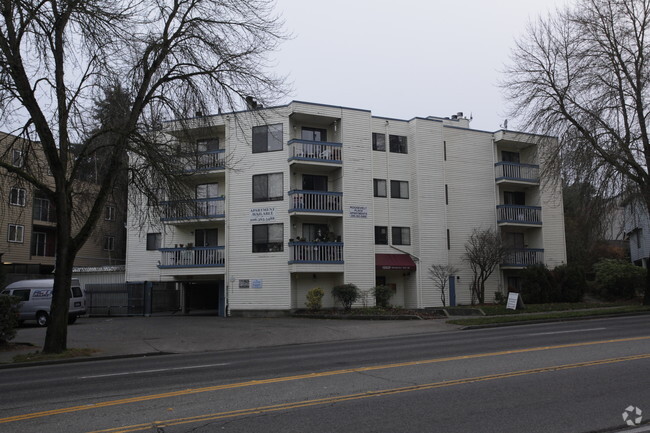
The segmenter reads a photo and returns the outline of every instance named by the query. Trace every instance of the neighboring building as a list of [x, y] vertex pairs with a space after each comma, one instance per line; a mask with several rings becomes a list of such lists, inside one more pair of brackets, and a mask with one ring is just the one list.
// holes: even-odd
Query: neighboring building
[[509, 131], [488, 132], [469, 129], [469, 121], [460, 113], [449, 118], [428, 117], [405, 120], [371, 116], [371, 111], [293, 101], [287, 106], [189, 119], [195, 142], [188, 143], [176, 122], [168, 124], [168, 133], [199, 152], [187, 180], [194, 186], [195, 195], [162, 202], [160, 225], [140, 228], [133, 217], [139, 209], [129, 212], [126, 273], [128, 282], [176, 282], [186, 309], [218, 309], [223, 316], [227, 308], [231, 314], [267, 314], [304, 307], [307, 290], [318, 286], [326, 290], [325, 308], [335, 305], [329, 290], [337, 284], [353, 283], [365, 291], [380, 283], [392, 286], [396, 292], [390, 303], [411, 308], [438, 306], [441, 300], [426, 270], [433, 264], [450, 264], [460, 269], [447, 299], [459, 304], [470, 304], [471, 271], [463, 259], [465, 242], [474, 228], [496, 228], [513, 251], [487, 283], [486, 300], [491, 301], [495, 292], [519, 287], [519, 272], [528, 265], [542, 262], [553, 267], [566, 261], [561, 187], [551, 182], [541, 182], [537, 142], [541, 137]]
[[650, 254], [650, 219], [647, 211], [643, 205], [635, 201], [629, 201], [625, 207], [625, 232], [629, 240], [630, 258], [633, 263], [648, 269]]
[[[5, 284], [22, 279], [35, 278], [53, 274], [56, 248], [56, 221], [54, 204], [30, 184], [13, 176], [8, 174], [6, 170], [0, 169], [0, 196], [5, 204], [0, 212], [0, 261], [6, 274]], [[74, 266], [95, 266], [124, 264], [126, 238], [125, 223], [125, 197], [115, 197], [107, 203], [104, 214], [93, 233], [77, 255]], [[0, 154], [13, 164], [27, 165], [32, 173], [37, 173], [41, 181], [46, 184], [52, 184], [52, 179], [43, 163], [43, 155], [33, 143], [11, 135], [0, 133]]]

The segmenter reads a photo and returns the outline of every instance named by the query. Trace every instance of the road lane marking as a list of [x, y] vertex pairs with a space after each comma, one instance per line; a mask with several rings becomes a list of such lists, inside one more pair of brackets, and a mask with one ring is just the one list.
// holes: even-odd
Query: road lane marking
[[156, 369], [144, 370], [127, 372], [115, 373], [97, 375], [85, 376], [81, 376], [77, 379], [86, 379], [99, 378], [119, 376], [132, 375], [151, 373], [156, 373], [168, 371], [187, 370], [192, 369], [205, 368], [231, 365], [228, 363], [220, 363], [216, 364], [212, 364], [194, 366], [176, 367], [172, 368]]
[[92, 431], [87, 433], [127, 433], [148, 430], [152, 428], [162, 428], [186, 424], [274, 412], [320, 405], [339, 403], [354, 400], [385, 396], [424, 390], [509, 378], [528, 375], [616, 363], [650, 358], [650, 354], [642, 354], [594, 361], [590, 361], [511, 372], [445, 381], [359, 393], [294, 402], [207, 414], [190, 417], [151, 422]]
[[292, 381], [379, 370], [402, 367], [414, 366], [445, 362], [533, 352], [557, 349], [581, 347], [604, 344], [649, 340], [650, 336], [633, 337], [557, 345], [475, 354], [406, 362], [328, 371], [316, 373], [307, 373], [298, 375], [256, 380], [220, 385], [174, 391], [164, 393], [140, 396], [62, 408], [0, 418], [0, 424], [81, 411], [141, 402], [196, 394], [215, 391], [239, 388]]
[[608, 328], [602, 327], [599, 328], [579, 329], [575, 330], [557, 331], [550, 332], [532, 333], [526, 334], [529, 336], [551, 335], [569, 333], [586, 332], [604, 330]]

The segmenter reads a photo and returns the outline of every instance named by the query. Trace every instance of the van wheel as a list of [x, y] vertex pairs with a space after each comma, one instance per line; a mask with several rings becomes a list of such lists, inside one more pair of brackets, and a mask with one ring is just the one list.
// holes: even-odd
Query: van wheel
[[39, 326], [44, 327], [48, 325], [49, 321], [49, 316], [47, 313], [43, 312], [39, 312], [36, 316], [36, 321], [38, 325]]
[[76, 315], [69, 315], [68, 320], [68, 324], [74, 324], [76, 321], [78, 316]]

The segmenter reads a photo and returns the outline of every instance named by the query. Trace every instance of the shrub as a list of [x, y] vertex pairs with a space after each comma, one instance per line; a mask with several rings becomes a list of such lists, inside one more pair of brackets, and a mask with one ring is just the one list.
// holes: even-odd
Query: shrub
[[359, 297], [359, 290], [356, 285], [352, 284], [344, 284], [342, 285], [338, 285], [332, 288], [332, 296], [343, 305], [345, 311], [350, 311], [352, 305]]
[[6, 345], [9, 341], [15, 337], [16, 332], [16, 328], [18, 324], [18, 304], [20, 300], [18, 297], [10, 296], [4, 296], [0, 296], [0, 345]]
[[373, 287], [372, 292], [375, 298], [376, 305], [383, 308], [389, 308], [389, 302], [394, 293], [391, 287], [383, 285]]
[[581, 266], [564, 264], [556, 267], [552, 272], [553, 278], [555, 282], [559, 287], [560, 291], [560, 298], [556, 302], [581, 302], [585, 292], [585, 288], [587, 284], [585, 274]]
[[525, 303], [535, 304], [553, 302], [557, 299], [556, 292], [558, 291], [551, 274], [550, 270], [544, 265], [529, 266], [522, 271], [521, 276], [521, 289], [520, 293]]
[[325, 293], [323, 289], [316, 287], [318, 288], [313, 288], [308, 291], [306, 297], [307, 301], [305, 304], [308, 309], [314, 311], [320, 310], [322, 307], [322, 300]]
[[628, 299], [634, 297], [637, 288], [643, 287], [646, 270], [631, 263], [619, 260], [609, 259], [604, 259], [594, 265], [596, 284], [602, 295], [611, 299]]

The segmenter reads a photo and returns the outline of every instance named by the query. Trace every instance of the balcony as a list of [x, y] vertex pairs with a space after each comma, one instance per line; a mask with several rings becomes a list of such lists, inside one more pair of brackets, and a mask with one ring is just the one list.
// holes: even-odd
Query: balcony
[[519, 226], [534, 225], [538, 226], [542, 224], [541, 217], [541, 207], [535, 206], [507, 205], [497, 205], [497, 223], [502, 226], [507, 225]]
[[225, 218], [225, 197], [218, 197], [216, 198], [193, 199], [161, 202], [163, 214], [160, 221], [169, 222], [188, 222], [200, 219], [221, 219]]
[[303, 162], [313, 164], [342, 165], [342, 143], [336, 143], [305, 140], [299, 139], [293, 139], [288, 142], [289, 154], [288, 162], [292, 163]]
[[501, 268], [523, 268], [531, 265], [542, 264], [544, 263], [544, 249], [523, 248], [519, 249], [510, 249], [505, 258], [501, 264]]
[[194, 154], [182, 156], [182, 160], [184, 161], [185, 172], [201, 172], [219, 170], [223, 170], [225, 167], [225, 149], [220, 149], [220, 150], [201, 152]]
[[535, 185], [539, 184], [540, 175], [539, 174], [539, 165], [506, 162], [499, 162], [495, 164], [495, 178], [497, 183], [535, 184]]
[[214, 267], [224, 267], [225, 261], [225, 246], [218, 246], [216, 247], [201, 247], [179, 248], [164, 248], [160, 249], [161, 253], [161, 260], [158, 267], [162, 269], [181, 268]]
[[308, 263], [313, 264], [343, 264], [343, 243], [339, 242], [289, 242], [290, 254], [290, 264]]
[[289, 210], [290, 213], [317, 213], [342, 214], [342, 198], [343, 194], [340, 192], [314, 191], [294, 190], [288, 192], [290, 202], [291, 206]]

